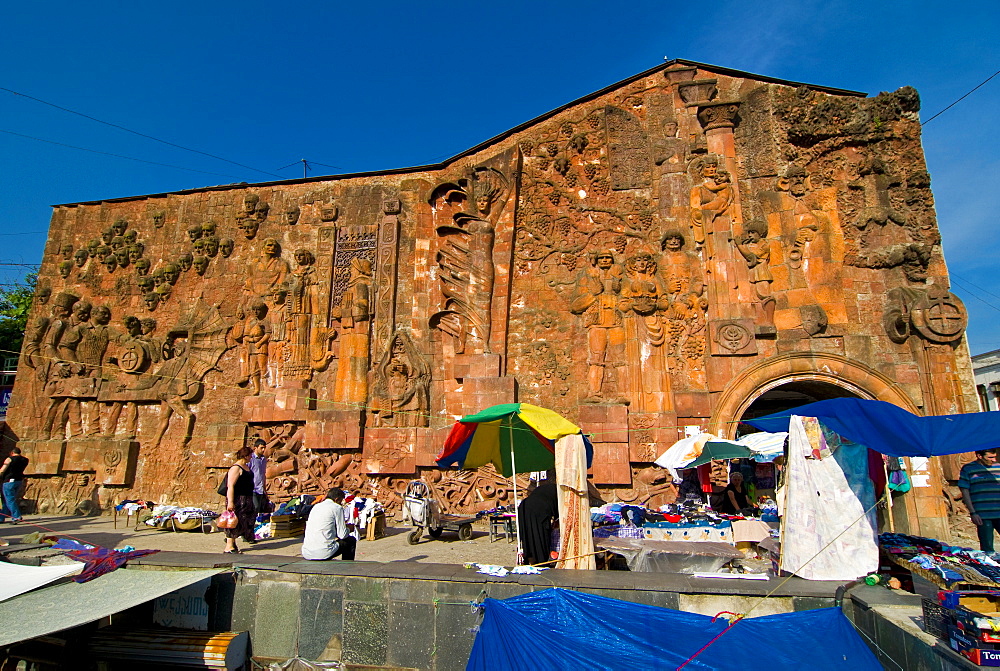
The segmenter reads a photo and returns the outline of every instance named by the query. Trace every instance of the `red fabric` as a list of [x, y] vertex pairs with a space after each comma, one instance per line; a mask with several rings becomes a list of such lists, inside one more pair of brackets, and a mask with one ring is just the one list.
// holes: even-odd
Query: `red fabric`
[[84, 569], [81, 573], [73, 577], [74, 582], [83, 583], [110, 572], [125, 565], [128, 560], [155, 553], [160, 550], [137, 550], [129, 552], [122, 552], [98, 546], [88, 550], [77, 550], [64, 553], [69, 557], [76, 560], [86, 562]]
[[711, 462], [696, 467], [702, 493], [713, 493], [714, 488], [711, 477], [712, 471], [712, 466]]
[[868, 449], [868, 466], [869, 476], [874, 485], [876, 499], [882, 498], [886, 484], [885, 457], [881, 454], [871, 449]]
[[437, 461], [450, 456], [460, 448], [471, 436], [479, 425], [475, 423], [465, 424], [461, 422], [456, 422], [447, 436], [441, 453], [437, 457]]

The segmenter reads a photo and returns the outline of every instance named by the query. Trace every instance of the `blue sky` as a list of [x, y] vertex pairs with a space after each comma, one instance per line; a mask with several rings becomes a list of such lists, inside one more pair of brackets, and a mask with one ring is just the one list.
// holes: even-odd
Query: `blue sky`
[[[658, 2], [350, 3], [331, 2], [83, 3], [58, 0], [46, 3], [7, 3], [0, 49], [0, 86], [256, 169], [250, 169], [148, 140], [0, 90], [0, 257], [2, 263], [38, 263], [52, 204], [177, 190], [215, 184], [301, 177], [301, 166], [279, 169], [304, 157], [318, 164], [313, 175], [378, 170], [437, 162], [553, 108], [675, 57], [799, 81], [877, 94], [911, 84], [920, 91], [925, 121], [1000, 69], [1000, 2], [743, 2], [683, 3]], [[923, 140], [954, 289], [970, 311], [969, 341], [973, 354], [1000, 348], [1000, 222], [1000, 75], [925, 127]], [[10, 133], [181, 167], [165, 167], [70, 149]], [[17, 279], [21, 267], [0, 265], [0, 284]]]

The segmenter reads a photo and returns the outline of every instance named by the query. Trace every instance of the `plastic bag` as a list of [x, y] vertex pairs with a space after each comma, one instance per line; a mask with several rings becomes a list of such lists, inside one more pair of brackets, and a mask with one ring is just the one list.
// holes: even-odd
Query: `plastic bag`
[[226, 529], [232, 529], [236, 527], [238, 522], [237, 517], [233, 511], [225, 510], [219, 517], [216, 523], [219, 528]]

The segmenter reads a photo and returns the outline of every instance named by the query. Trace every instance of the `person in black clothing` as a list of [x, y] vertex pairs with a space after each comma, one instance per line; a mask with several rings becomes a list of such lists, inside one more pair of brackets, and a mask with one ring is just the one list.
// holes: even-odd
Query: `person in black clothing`
[[558, 518], [558, 492], [555, 477], [549, 477], [536, 486], [529, 496], [522, 501], [518, 507], [520, 538], [523, 551], [525, 564], [535, 564], [550, 561], [552, 526], [553, 519]]
[[22, 455], [20, 448], [12, 447], [10, 454], [0, 467], [0, 483], [2, 483], [2, 509], [0, 509], [0, 522], [5, 521], [8, 516], [12, 518], [12, 523], [17, 524], [22, 522], [22, 515], [19, 506], [19, 499], [23, 490], [24, 480], [24, 471], [30, 461]]
[[253, 475], [249, 468], [248, 460], [253, 450], [248, 446], [244, 445], [235, 455], [235, 462], [227, 474], [227, 510], [234, 512], [237, 518], [237, 523], [236, 527], [224, 530], [226, 537], [226, 553], [241, 553], [236, 544], [236, 539], [241, 536], [246, 540], [254, 538], [254, 526], [256, 518], [256, 511], [254, 501], [254, 482]]
[[742, 510], [750, 507], [753, 503], [745, 489], [742, 474], [737, 471], [730, 474], [730, 481], [726, 488], [721, 492], [721, 500], [719, 508], [719, 512], [727, 514], [737, 514]]

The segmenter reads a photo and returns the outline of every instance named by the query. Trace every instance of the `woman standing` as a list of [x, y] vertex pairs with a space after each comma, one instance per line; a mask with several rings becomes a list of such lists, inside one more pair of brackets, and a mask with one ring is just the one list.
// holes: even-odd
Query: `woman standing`
[[225, 529], [226, 541], [225, 553], [237, 554], [243, 552], [236, 546], [236, 539], [241, 536], [248, 541], [254, 538], [254, 528], [256, 517], [254, 502], [254, 479], [248, 461], [252, 451], [249, 446], [244, 445], [235, 455], [235, 462], [227, 474], [227, 510], [234, 512], [237, 518], [237, 523], [235, 527], [230, 529]]

